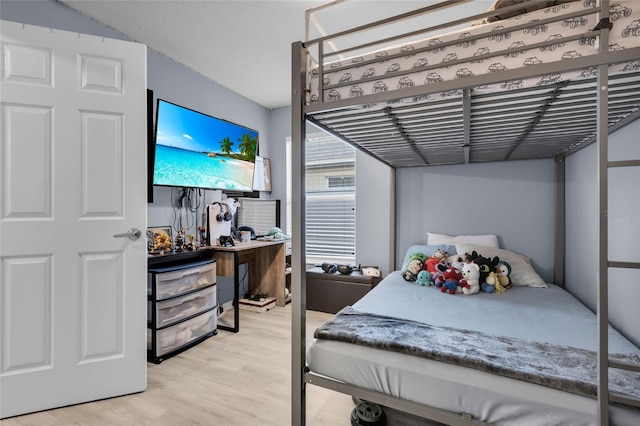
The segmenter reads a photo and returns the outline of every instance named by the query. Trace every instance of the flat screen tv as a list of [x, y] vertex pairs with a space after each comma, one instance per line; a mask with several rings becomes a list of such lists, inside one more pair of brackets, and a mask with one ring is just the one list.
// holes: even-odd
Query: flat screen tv
[[158, 98], [156, 112], [155, 143], [153, 185], [226, 190], [252, 192], [255, 161], [258, 145], [258, 132], [254, 130], [220, 119], [163, 100]]

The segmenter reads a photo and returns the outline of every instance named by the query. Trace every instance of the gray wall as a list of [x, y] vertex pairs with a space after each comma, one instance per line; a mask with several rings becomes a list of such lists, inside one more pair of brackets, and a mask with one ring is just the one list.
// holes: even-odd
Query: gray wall
[[[565, 270], [566, 288], [586, 305], [595, 312], [597, 299], [597, 260], [599, 256], [598, 244], [597, 147], [594, 143], [566, 159], [566, 238], [567, 244]], [[609, 223], [609, 260], [640, 262], [640, 174], [640, 167], [612, 169], [609, 173]], [[609, 306], [611, 323], [637, 345], [640, 345], [640, 331], [637, 326], [640, 321], [640, 270], [609, 269]], [[609, 160], [640, 159], [640, 145], [637, 138], [640, 133], [640, 119], [609, 135]]]
[[367, 154], [356, 150], [356, 179], [357, 183], [356, 202], [356, 263], [365, 266], [381, 266], [384, 274], [391, 272], [391, 259], [393, 246], [392, 233], [392, 210], [393, 206], [392, 199], [393, 184], [392, 177], [392, 169]]
[[396, 265], [400, 266], [406, 249], [412, 244], [425, 244], [427, 232], [454, 234], [497, 234], [502, 247], [531, 257], [535, 269], [546, 282], [553, 282], [553, 242], [555, 172], [553, 159], [520, 161], [401, 169], [397, 171], [397, 242]]
[[[270, 146], [271, 172], [272, 181], [274, 185], [270, 194], [273, 199], [281, 199], [281, 224], [284, 230], [286, 222], [285, 202], [286, 198], [286, 139], [291, 136], [291, 107], [284, 107], [268, 111], [268, 119], [270, 124], [268, 137], [271, 142]], [[285, 232], [290, 232], [290, 230], [285, 230]]]

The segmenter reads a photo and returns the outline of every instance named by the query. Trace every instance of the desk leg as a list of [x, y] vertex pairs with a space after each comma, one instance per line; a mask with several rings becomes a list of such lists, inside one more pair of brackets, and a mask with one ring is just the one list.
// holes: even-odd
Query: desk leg
[[234, 274], [233, 278], [234, 284], [234, 296], [233, 300], [234, 318], [234, 322], [233, 327], [222, 325], [218, 325], [218, 329], [235, 333], [239, 332], [239, 288], [240, 284], [239, 271], [239, 255], [237, 251], [232, 253], [234, 258], [233, 264]]

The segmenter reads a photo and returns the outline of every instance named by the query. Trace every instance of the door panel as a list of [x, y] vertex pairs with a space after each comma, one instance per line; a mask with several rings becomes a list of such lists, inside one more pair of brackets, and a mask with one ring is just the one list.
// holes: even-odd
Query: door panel
[[[4, 286], [2, 296], [3, 326], [2, 333], [3, 361], [0, 372], [4, 374], [17, 374], [24, 372], [51, 368], [52, 350], [51, 326], [52, 322], [51, 257], [32, 257], [30, 258], [16, 258], [4, 259]], [[30, 339], [24, 338], [25, 333]]]
[[84, 111], [80, 112], [82, 125], [82, 180], [84, 184], [82, 190], [82, 217], [121, 217], [123, 213], [123, 176], [122, 127], [123, 129], [122, 115]]
[[4, 205], [2, 219], [51, 218], [52, 208], [51, 204], [52, 182], [52, 138], [52, 111], [50, 107], [43, 107], [31, 105], [16, 105], [2, 103], [2, 117], [5, 124], [3, 151], [3, 179]]
[[122, 258], [119, 253], [111, 253], [97, 254], [82, 254], [82, 290], [81, 307], [82, 317], [80, 322], [82, 326], [81, 335], [81, 347], [80, 362], [82, 363], [120, 357], [124, 356], [123, 302], [122, 273], [123, 269]]
[[0, 105], [2, 122], [0, 132], [0, 322], [0, 418], [141, 391], [146, 388], [146, 246], [144, 239], [113, 238], [131, 228], [146, 229], [146, 49], [144, 45], [2, 21], [0, 29]]

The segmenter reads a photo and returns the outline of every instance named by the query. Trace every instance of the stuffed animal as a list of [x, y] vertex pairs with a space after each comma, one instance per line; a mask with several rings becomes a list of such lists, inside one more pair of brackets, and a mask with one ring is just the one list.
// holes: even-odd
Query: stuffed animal
[[444, 282], [444, 279], [443, 272], [438, 270], [436, 273], [432, 274], [432, 279], [436, 287], [440, 288]]
[[480, 283], [479, 279], [480, 275], [480, 268], [477, 264], [473, 263], [465, 263], [462, 269], [462, 277], [463, 277], [460, 281], [460, 285], [462, 289], [462, 293], [466, 295], [471, 295], [479, 292], [480, 287]]
[[425, 266], [426, 270], [432, 274], [436, 273], [438, 270], [437, 265], [441, 263], [443, 261], [439, 258], [435, 257], [430, 257], [426, 260], [426, 264]]
[[417, 275], [417, 277], [416, 284], [422, 286], [430, 286], [434, 285], [431, 274], [426, 270], [421, 270]]
[[443, 260], [447, 258], [448, 256], [448, 252], [439, 248], [435, 250], [433, 256], [431, 257], [439, 258], [437, 259]]
[[[497, 275], [493, 270], [486, 279], [486, 281], [480, 284], [480, 288], [483, 292], [488, 293], [492, 293], [494, 292], [499, 293], [504, 292], [504, 288], [500, 284], [498, 280]], [[501, 290], [497, 290], [498, 287]]]
[[505, 261], [500, 261], [497, 265], [495, 269], [499, 282], [505, 289], [511, 288], [511, 281], [509, 276], [511, 273], [512, 269], [509, 263]]
[[493, 259], [486, 258], [482, 256], [475, 251], [472, 251], [471, 256], [472, 262], [476, 264], [480, 267], [480, 275], [479, 280], [481, 283], [486, 281], [486, 279], [491, 271], [494, 271], [500, 260], [496, 255]]
[[[460, 257], [459, 256], [458, 261], [463, 262], [469, 263], [473, 261], [473, 256], [467, 252], [464, 254], [464, 258]], [[477, 253], [474, 251], [473, 253], [477, 256]]]
[[445, 280], [444, 273], [450, 266], [451, 268], [451, 263], [446, 261], [442, 261], [436, 265], [436, 272], [431, 274], [434, 282], [434, 285], [439, 288], [442, 287], [443, 284]]
[[443, 283], [441, 290], [441, 292], [445, 293], [447, 292], [450, 294], [455, 294], [459, 292], [459, 283], [453, 280], [448, 280]]
[[438, 264], [446, 262], [449, 253], [444, 250], [440, 249], [436, 249], [433, 255], [426, 260], [426, 270], [430, 272], [433, 275], [438, 272], [437, 266]]
[[424, 263], [427, 258], [427, 256], [421, 253], [414, 253], [409, 257], [409, 262], [406, 266], [401, 273], [404, 279], [411, 282], [417, 280], [417, 276], [420, 271], [424, 270]]
[[459, 267], [460, 265], [456, 263], [452, 264], [442, 272], [442, 276], [444, 280], [441, 287], [441, 292], [447, 292], [451, 294], [461, 293], [459, 283], [462, 278], [462, 273]]
[[290, 236], [286, 234], [284, 234], [282, 230], [280, 228], [276, 227], [272, 227], [268, 232], [268, 236], [272, 237], [275, 240], [286, 239], [290, 238]]

